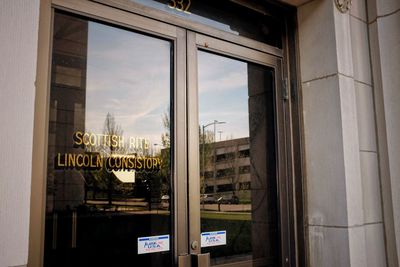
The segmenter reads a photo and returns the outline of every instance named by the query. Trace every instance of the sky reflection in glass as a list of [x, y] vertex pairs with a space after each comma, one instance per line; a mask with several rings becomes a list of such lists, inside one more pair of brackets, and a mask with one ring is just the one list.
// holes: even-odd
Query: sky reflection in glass
[[[162, 120], [163, 114], [169, 113], [171, 75], [170, 64], [171, 43], [166, 41], [119, 29], [110, 27], [93, 22], [89, 22], [87, 74], [86, 117], [86, 130], [91, 132], [102, 133], [105, 119], [108, 112], [114, 116], [117, 124], [121, 126], [126, 137], [141, 137], [149, 139], [152, 144], [161, 144], [161, 135], [165, 130]], [[216, 120], [227, 122], [218, 126], [217, 141], [245, 137], [249, 136], [248, 103], [242, 99], [248, 99], [247, 78], [247, 63], [199, 51], [198, 65], [200, 109], [199, 124], [204, 125]]]
[[[217, 126], [217, 131], [223, 131], [216, 133], [217, 141], [235, 139], [249, 136], [248, 103], [248, 92], [247, 63], [205, 52], [199, 50], [198, 55], [199, 95], [199, 125], [206, 125], [214, 120], [226, 122]], [[207, 127], [207, 130], [212, 131], [213, 129]]]
[[102, 133], [105, 119], [108, 112], [115, 117], [116, 123], [122, 127], [124, 137], [138, 137], [150, 139], [151, 144], [161, 144], [161, 136], [166, 130], [162, 123], [163, 114], [169, 114], [171, 67], [170, 61], [171, 46], [170, 42], [92, 22], [89, 22], [87, 71], [86, 117], [86, 131]]

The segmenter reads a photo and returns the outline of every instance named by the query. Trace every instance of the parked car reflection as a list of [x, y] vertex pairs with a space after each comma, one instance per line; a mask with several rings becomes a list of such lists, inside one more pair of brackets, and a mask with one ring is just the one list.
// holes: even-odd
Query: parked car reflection
[[202, 194], [200, 198], [201, 205], [202, 204], [216, 204], [217, 202], [216, 198], [215, 197], [215, 196], [208, 194]]
[[170, 199], [169, 195], [163, 195], [161, 198], [161, 208], [166, 209], [168, 209], [170, 204]]
[[239, 204], [239, 198], [237, 196], [233, 195], [231, 196], [221, 196], [221, 197], [217, 199], [217, 203], [220, 204]]

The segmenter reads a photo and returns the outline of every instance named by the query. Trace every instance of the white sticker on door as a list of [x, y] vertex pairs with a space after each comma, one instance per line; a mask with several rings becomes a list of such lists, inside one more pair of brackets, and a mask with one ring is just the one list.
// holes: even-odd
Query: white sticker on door
[[169, 251], [170, 247], [169, 249], [170, 244], [169, 235], [159, 235], [161, 236], [140, 237], [138, 239], [138, 254], [154, 253], [156, 252]]
[[225, 230], [221, 231], [205, 232], [201, 233], [201, 247], [208, 247], [215, 246], [226, 245], [226, 231]]

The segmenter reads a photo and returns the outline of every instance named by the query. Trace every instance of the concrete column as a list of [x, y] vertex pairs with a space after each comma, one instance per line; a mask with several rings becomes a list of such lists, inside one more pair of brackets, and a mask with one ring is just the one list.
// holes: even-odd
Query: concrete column
[[32, 153], [36, 69], [38, 44], [39, 0], [1, 0], [0, 5], [0, 56], [1, 60], [0, 69], [0, 112], [1, 132], [0, 145], [1, 149], [0, 156], [0, 266], [23, 266], [27, 264], [28, 252], [29, 225]]
[[[364, 29], [359, 24], [360, 20], [350, 13], [340, 13], [333, 0], [315, 0], [302, 5], [298, 9], [300, 61], [303, 101], [303, 111], [305, 135], [305, 150], [308, 222], [310, 266], [368, 266], [369, 240], [376, 237], [368, 229], [370, 225], [365, 213], [364, 205], [369, 196], [369, 192], [378, 180], [378, 176], [369, 177], [360, 166], [376, 161], [376, 152], [371, 158], [369, 145], [371, 125], [374, 133], [373, 110], [371, 106], [371, 89], [370, 72], [362, 68], [369, 65], [369, 57], [364, 58], [364, 51], [368, 51], [368, 46], [360, 52], [357, 38], [368, 45]], [[371, 107], [373, 111], [366, 114], [367, 119], [360, 123], [357, 118], [359, 113]], [[372, 223], [382, 223], [377, 214], [378, 220], [373, 216]]]
[[373, 78], [374, 95], [376, 111], [377, 133], [377, 144], [379, 155], [379, 167], [381, 179], [383, 207], [384, 226], [386, 239], [387, 259], [389, 266], [399, 266], [400, 244], [400, 140], [400, 77], [399, 73], [400, 67], [400, 0], [367, 0], [367, 6], [368, 12], [367, 17], [369, 33], [370, 48]]
[[386, 260], [382, 211], [382, 201], [380, 187], [381, 187], [378, 163], [378, 154], [376, 138], [375, 106], [374, 104], [370, 54], [369, 51], [369, 42], [367, 18], [366, 0], [353, 0], [350, 12], [350, 26], [352, 50], [353, 70], [354, 74], [353, 79], [356, 93], [357, 116], [359, 139], [360, 167], [361, 167], [362, 187], [363, 208], [364, 212], [363, 228], [365, 233], [366, 259], [367, 266], [386, 266]]

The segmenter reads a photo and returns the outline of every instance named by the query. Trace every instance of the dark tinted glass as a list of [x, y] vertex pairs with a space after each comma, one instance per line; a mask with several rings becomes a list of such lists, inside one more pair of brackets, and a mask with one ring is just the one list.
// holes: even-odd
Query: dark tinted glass
[[54, 22], [48, 148], [47, 191], [45, 237], [45, 266], [171, 266], [171, 235], [170, 188], [171, 180], [170, 140], [171, 62], [172, 43], [167, 41], [109, 26], [61, 13], [55, 13]]
[[[283, 25], [282, 14], [279, 8], [263, 1], [237, 0], [152, 0], [129, 0], [135, 2], [155, 8], [195, 22], [203, 24], [237, 35], [253, 39], [277, 47], [282, 48], [282, 39]], [[184, 9], [188, 8], [188, 12], [179, 11], [180, 6]], [[177, 8], [169, 8], [174, 5]]]
[[279, 254], [279, 239], [277, 205], [277, 197], [274, 107], [274, 71], [270, 68], [200, 51], [198, 55], [199, 93], [200, 149], [201, 221], [201, 245], [203, 253], [210, 252], [212, 265], [243, 261], [247, 261], [249, 266], [278, 266]]

